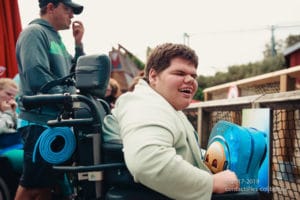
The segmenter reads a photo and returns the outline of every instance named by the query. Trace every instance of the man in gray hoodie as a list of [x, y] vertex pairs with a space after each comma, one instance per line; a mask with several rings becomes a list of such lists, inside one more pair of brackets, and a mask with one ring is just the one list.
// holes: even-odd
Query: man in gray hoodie
[[[69, 0], [39, 0], [40, 14], [40, 18], [32, 21], [27, 28], [23, 30], [18, 39], [16, 46], [16, 53], [20, 78], [20, 96], [25, 95], [35, 95], [42, 92], [43, 86], [52, 81], [69, 75], [72, 67], [79, 56], [84, 54], [83, 50], [82, 41], [84, 30], [83, 24], [79, 21], [71, 21], [75, 14], [80, 14], [84, 7]], [[46, 124], [48, 120], [55, 119], [60, 110], [54, 105], [52, 106], [44, 106], [39, 109], [29, 111], [21, 110], [19, 118], [27, 121], [27, 126], [20, 128], [21, 133], [24, 140], [24, 158], [23, 171], [15, 198], [16, 200], [20, 199], [24, 200], [31, 199], [51, 199], [51, 191], [63, 178], [63, 174], [56, 172], [52, 169], [52, 165], [40, 158], [33, 162], [32, 153], [37, 140], [43, 131], [48, 128]], [[73, 35], [75, 42], [75, 54], [74, 58], [68, 53], [62, 41], [58, 31], [69, 29], [72, 25]], [[56, 86], [45, 92], [51, 94], [58, 93], [75, 92], [75, 87], [60, 86]]]

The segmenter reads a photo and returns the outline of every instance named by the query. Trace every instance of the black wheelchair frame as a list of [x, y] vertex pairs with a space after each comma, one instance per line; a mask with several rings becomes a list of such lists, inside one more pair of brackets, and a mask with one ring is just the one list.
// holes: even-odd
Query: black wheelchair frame
[[[77, 141], [77, 145], [76, 150], [71, 159], [71, 164], [65, 165], [62, 164], [53, 166], [53, 168], [67, 174], [72, 186], [74, 199], [98, 199], [113, 200], [158, 199], [163, 200], [168, 198], [137, 183], [134, 183], [133, 179], [126, 167], [123, 157], [122, 148], [122, 144], [118, 143], [104, 143], [102, 139], [103, 136], [102, 125], [104, 117], [110, 112], [109, 107], [103, 99], [95, 98], [93, 94], [93, 88], [84, 87], [85, 89], [80, 91], [78, 94], [58, 94], [50, 95], [44, 94], [32, 96], [22, 96], [20, 100], [22, 107], [27, 110], [35, 109], [45, 105], [51, 105], [55, 104], [61, 106], [61, 114], [57, 116], [57, 119], [49, 120], [47, 124], [51, 127], [72, 127]], [[239, 192], [220, 194], [213, 194], [212, 199], [259, 199], [259, 192], [255, 191], [241, 191]], [[110, 63], [106, 66], [97, 66], [101, 68], [111, 68]], [[76, 79], [80, 78], [76, 75]]]

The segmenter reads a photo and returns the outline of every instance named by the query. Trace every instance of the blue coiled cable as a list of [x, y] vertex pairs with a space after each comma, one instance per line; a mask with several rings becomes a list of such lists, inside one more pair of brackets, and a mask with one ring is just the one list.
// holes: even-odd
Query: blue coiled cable
[[[33, 160], [33, 164], [36, 160], [36, 152], [39, 148], [39, 152], [42, 158], [47, 162], [53, 164], [60, 164], [66, 161], [71, 157], [75, 150], [76, 144], [76, 139], [71, 129], [67, 127], [57, 127], [53, 128], [49, 128], [42, 132], [35, 145], [34, 148], [32, 162]], [[51, 147], [51, 145], [58, 136], [62, 137], [64, 140], [64, 146], [60, 151], [56, 151], [54, 152]]]

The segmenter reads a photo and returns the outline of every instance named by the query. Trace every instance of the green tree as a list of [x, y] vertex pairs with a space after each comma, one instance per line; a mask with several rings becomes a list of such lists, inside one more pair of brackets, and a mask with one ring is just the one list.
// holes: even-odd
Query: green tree
[[290, 35], [290, 37], [289, 35], [285, 41], [286, 45], [286, 47], [289, 47], [299, 42], [300, 42], [300, 35]]
[[197, 91], [194, 97], [194, 99], [203, 101], [204, 99], [203, 93], [203, 89], [200, 87], [198, 87]]
[[[279, 54], [283, 52], [286, 47], [286, 46], [283, 40], [279, 40], [275, 42], [275, 47], [277, 54]], [[272, 51], [272, 45], [270, 43], [266, 43], [268, 44], [265, 44], [265, 50], [263, 52], [264, 58], [272, 57], [273, 56]]]
[[206, 76], [200, 75], [197, 79], [199, 88], [194, 98], [198, 100], [203, 100], [203, 94], [201, 94], [205, 88], [230, 82], [263, 74], [279, 70], [286, 68], [285, 59], [283, 53], [284, 49], [299, 42], [300, 42], [300, 35], [289, 35], [285, 41], [280, 40], [276, 42], [276, 49], [277, 55], [272, 56], [271, 48], [271, 44], [266, 44], [263, 53], [264, 57], [263, 60], [252, 62], [246, 64], [229, 66], [228, 68], [228, 72], [216, 72], [214, 76]]

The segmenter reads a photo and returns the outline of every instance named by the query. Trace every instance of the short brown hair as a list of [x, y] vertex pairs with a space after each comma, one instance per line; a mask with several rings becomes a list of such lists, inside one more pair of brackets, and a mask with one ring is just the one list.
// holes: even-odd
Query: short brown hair
[[171, 60], [175, 58], [181, 58], [188, 61], [192, 64], [197, 68], [198, 66], [198, 57], [193, 49], [183, 44], [164, 43], [155, 47], [151, 52], [147, 60], [147, 61], [145, 69], [145, 75], [144, 79], [149, 82], [149, 72], [152, 67], [157, 73], [159, 73], [163, 71], [170, 66]]

